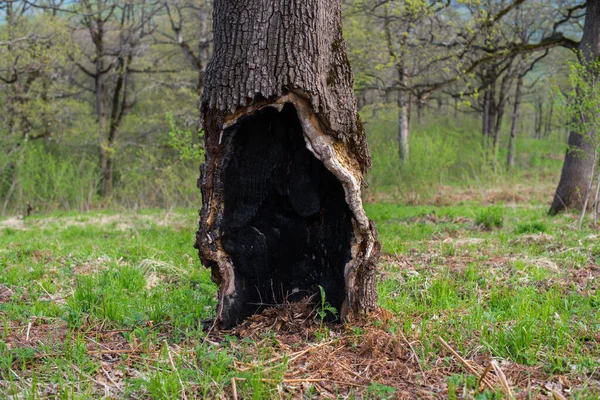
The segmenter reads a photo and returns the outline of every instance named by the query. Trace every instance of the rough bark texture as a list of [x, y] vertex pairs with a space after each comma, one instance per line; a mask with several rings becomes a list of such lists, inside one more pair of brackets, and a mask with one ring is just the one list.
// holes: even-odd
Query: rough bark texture
[[[568, 142], [569, 147], [566, 153], [560, 180], [551, 206], [548, 214], [554, 215], [567, 208], [581, 208], [584, 203], [593, 168], [595, 147], [583, 135], [577, 132], [570, 132]], [[588, 0], [587, 5], [583, 36], [578, 48], [582, 53], [583, 59], [587, 61], [600, 56], [600, 0]]]
[[201, 168], [202, 209], [196, 243], [202, 263], [211, 269], [213, 280], [219, 285], [218, 326], [226, 327], [236, 324], [265, 305], [290, 301], [318, 291], [319, 284], [325, 289], [327, 299], [345, 319], [360, 311], [368, 311], [376, 308], [375, 268], [380, 249], [375, 228], [365, 215], [360, 195], [363, 174], [371, 165], [362, 125], [357, 117], [352, 75], [341, 30], [341, 0], [309, 0], [298, 2], [283, 0], [216, 0], [214, 4], [214, 54], [207, 68], [201, 110], [205, 135], [206, 161]]

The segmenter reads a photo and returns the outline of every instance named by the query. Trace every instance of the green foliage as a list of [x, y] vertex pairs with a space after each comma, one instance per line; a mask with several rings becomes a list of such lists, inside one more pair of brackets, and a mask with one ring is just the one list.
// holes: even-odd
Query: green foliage
[[[57, 209], [87, 211], [111, 202], [132, 208], [153, 206], [174, 207], [180, 205], [192, 206], [199, 203], [200, 194], [196, 186], [198, 175], [198, 167], [204, 152], [200, 143], [201, 135], [193, 135], [191, 131], [179, 127], [173, 116], [169, 113], [166, 120], [172, 129], [157, 140], [166, 142], [166, 150], [160, 145], [126, 149], [118, 152], [116, 159], [115, 191], [112, 199], [101, 199], [99, 195], [100, 177], [96, 156], [87, 152], [69, 152], [56, 145], [30, 141], [15, 146], [9, 157], [0, 158], [0, 171], [7, 171], [0, 175], [0, 211], [6, 212], [12, 209], [20, 214], [25, 212], [26, 204], [30, 203], [37, 213]], [[4, 145], [11, 146], [6, 140]]]
[[[600, 106], [600, 59], [594, 55], [592, 49], [584, 49], [579, 55], [581, 61], [571, 63], [569, 76], [570, 84], [570, 91], [564, 94], [557, 90], [557, 97], [571, 131], [580, 135], [588, 146], [573, 146], [568, 150], [577, 157], [584, 158], [591, 158], [593, 163], [587, 186], [583, 191], [582, 195], [584, 199], [581, 209], [582, 209], [579, 221], [580, 229], [590, 201], [598, 201], [598, 194], [600, 190], [600, 179], [597, 183], [596, 199], [590, 199], [597, 176], [598, 152], [600, 148], [600, 117], [598, 113]], [[596, 206], [594, 220], [598, 220], [598, 210]], [[586, 59], [586, 53], [591, 53]], [[591, 151], [584, 150], [591, 147]]]
[[[593, 57], [586, 61], [581, 53], [582, 62], [571, 62], [569, 76], [570, 88], [566, 93], [557, 88], [555, 91], [559, 106], [563, 112], [567, 123], [571, 131], [576, 132], [583, 136], [596, 150], [600, 144], [600, 135], [594, 134], [600, 131], [600, 117], [597, 112], [600, 107], [600, 59]], [[572, 151], [579, 151], [579, 149], [569, 149]]]
[[476, 225], [481, 226], [488, 230], [495, 228], [499, 228], [503, 226], [503, 217], [504, 211], [502, 207], [496, 206], [492, 206], [482, 210], [477, 214], [475, 222]]
[[527, 222], [519, 224], [515, 229], [515, 234], [534, 233], [542, 233], [547, 231], [547, 227], [544, 223], [537, 221], [533, 221], [531, 222]]
[[324, 323], [326, 318], [331, 315], [333, 316], [337, 315], [337, 309], [330, 304], [326, 299], [326, 294], [324, 288], [319, 284], [320, 307], [316, 310], [320, 320], [320, 328], [317, 333], [318, 337], [321, 336], [320, 339], [327, 337], [329, 333], [327, 329], [323, 330]]
[[373, 167], [367, 177], [369, 192], [385, 194], [412, 203], [433, 197], [438, 193], [443, 185], [459, 184], [468, 179], [475, 179], [488, 173], [484, 168], [484, 160], [480, 136], [469, 120], [462, 128], [447, 118], [432, 118], [431, 122], [413, 129], [410, 140], [410, 155], [408, 161], [402, 166], [398, 156], [397, 129], [397, 107], [385, 107], [377, 110], [366, 108], [360, 112], [363, 117], [373, 161]]
[[396, 397], [394, 396], [397, 391], [395, 388], [375, 382], [371, 382], [369, 386], [367, 391], [367, 395], [369, 398], [384, 399], [392, 399]]
[[191, 130], [182, 128], [177, 125], [172, 113], [167, 113], [166, 116], [170, 129], [168, 134], [169, 138], [167, 144], [178, 153], [178, 159], [182, 161], [191, 161], [199, 163], [203, 157], [204, 154], [202, 145], [197, 141], [203, 137], [203, 132], [199, 131], [195, 136]]
[[332, 314], [334, 315], [338, 313], [337, 312], [336, 308], [332, 306], [329, 303], [326, 299], [326, 295], [325, 291], [323, 287], [319, 285], [320, 303], [320, 307], [318, 311], [319, 317], [320, 315], [321, 323], [322, 323], [327, 316], [327, 315]]
[[[48, 151], [38, 144], [26, 142], [18, 150], [13, 153], [13, 173], [5, 177], [11, 180], [16, 190], [8, 189], [5, 195], [13, 195], [5, 200], [8, 201], [12, 200], [14, 204], [21, 208], [28, 202], [39, 209], [77, 209], [81, 211], [89, 210], [92, 203], [96, 198], [98, 172], [95, 163], [85, 155], [56, 155]], [[7, 187], [9, 182], [5, 182], [3, 186]]]

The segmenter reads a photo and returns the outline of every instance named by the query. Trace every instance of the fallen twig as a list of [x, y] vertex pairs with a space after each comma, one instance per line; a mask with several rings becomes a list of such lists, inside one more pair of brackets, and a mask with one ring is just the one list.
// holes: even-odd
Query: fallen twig
[[416, 360], [418, 365], [425, 384], [429, 384], [421, 364], [420, 357], [419, 359], [418, 355], [410, 342], [409, 342], [404, 334], [400, 328], [398, 331], [411, 350]]
[[236, 384], [236, 378], [231, 378], [232, 390], [232, 394], [233, 400], [238, 400]]
[[463, 358], [446, 342], [438, 335], [438, 339], [443, 346], [449, 351], [450, 351], [457, 360], [472, 374], [480, 379], [480, 381], [484, 383], [489, 389], [494, 390], [494, 383], [489, 380], [481, 374], [477, 373], [479, 372]]
[[514, 395], [513, 395], [505, 375], [496, 361], [497, 360], [492, 360], [491, 363], [495, 373], [499, 380], [503, 391], [506, 396], [509, 400], [513, 400], [514, 399]]
[[164, 345], [165, 345], [167, 349], [167, 353], [170, 363], [170, 364], [173, 369], [173, 370], [177, 376], [181, 386], [182, 399], [187, 400], [187, 394], [186, 396], [185, 386], [182, 380], [178, 370], [175, 365], [172, 357], [170, 349], [166, 340], [164, 340]]
[[546, 385], [545, 384], [545, 389], [551, 393], [553, 397], [554, 400], [567, 400], [564, 396], [557, 391], [550, 387]]

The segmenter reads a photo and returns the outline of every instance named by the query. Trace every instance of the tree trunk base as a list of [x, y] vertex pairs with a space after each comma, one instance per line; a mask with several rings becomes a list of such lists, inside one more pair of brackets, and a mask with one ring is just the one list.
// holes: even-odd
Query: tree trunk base
[[569, 148], [566, 153], [559, 183], [550, 208], [548, 214], [553, 216], [564, 210], [571, 209], [581, 210], [583, 208], [595, 161], [595, 150], [588, 140], [583, 135], [576, 132], [571, 132], [568, 140]]
[[266, 307], [296, 301], [324, 290], [327, 302], [337, 310], [343, 320], [360, 311], [373, 311], [376, 307], [375, 267], [380, 251], [376, 230], [364, 212], [361, 197], [362, 170], [345, 143], [326, 135], [309, 102], [295, 93], [288, 93], [273, 101], [258, 102], [226, 117], [220, 132], [207, 132], [212, 137], [219, 137], [218, 143], [207, 148], [207, 160], [203, 168], [200, 185], [203, 193], [200, 228], [197, 233], [196, 246], [204, 265], [211, 268], [213, 280], [219, 285], [217, 323], [220, 328], [229, 328]]

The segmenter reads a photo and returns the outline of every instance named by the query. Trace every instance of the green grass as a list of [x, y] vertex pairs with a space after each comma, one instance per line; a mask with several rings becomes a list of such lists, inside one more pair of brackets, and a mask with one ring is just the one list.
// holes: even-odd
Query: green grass
[[[577, 231], [569, 217], [550, 219], [543, 214], [544, 209], [505, 208], [501, 210], [497, 207], [460, 209], [456, 208], [435, 210], [437, 216], [451, 216], [443, 222], [431, 224], [424, 217], [432, 211], [425, 207], [403, 207], [380, 204], [369, 208], [370, 216], [378, 222], [384, 250], [410, 260], [410, 268], [397, 269], [393, 263], [382, 268], [390, 278], [380, 282], [380, 296], [382, 305], [397, 314], [403, 323], [402, 328], [407, 335], [417, 335], [421, 341], [423, 358], [433, 364], [437, 358], [437, 335], [451, 339], [464, 354], [480, 346], [494, 356], [528, 366], [538, 366], [550, 374], [574, 374], [584, 376], [596, 373], [600, 351], [600, 318], [598, 281], [577, 282], [574, 278], [597, 270], [596, 237], [591, 230]], [[455, 222], [451, 219], [462, 216], [472, 218], [472, 222]], [[421, 222], [406, 224], [402, 221], [414, 221], [410, 217], [421, 214]], [[479, 225], [497, 229], [484, 231], [477, 229]], [[539, 236], [539, 232], [547, 232], [547, 236]], [[502, 214], [507, 223], [502, 224]]]
[[[239, 398], [279, 398], [278, 384], [286, 371], [287, 359], [266, 366], [279, 342], [267, 334], [256, 353], [257, 340], [227, 337], [219, 344], [207, 339], [201, 328], [201, 321], [214, 315], [216, 288], [210, 281], [210, 272], [201, 266], [192, 247], [197, 220], [196, 210], [183, 210], [112, 213], [59, 213], [29, 218], [18, 226], [0, 228], [0, 397], [19, 394], [24, 398], [95, 398], [104, 391], [99, 381], [120, 389], [109, 393], [111, 397], [168, 399], [180, 397], [183, 386], [189, 398], [230, 397], [232, 377], [236, 379]], [[459, 205], [452, 207], [408, 206], [380, 203], [366, 205], [367, 213], [377, 224], [385, 256], [380, 261], [379, 291], [380, 305], [395, 315], [389, 332], [401, 332], [412, 341], [424, 371], [434, 371], [452, 362], [437, 340], [439, 334], [465, 357], [493, 357], [554, 382], [561, 376], [570, 379], [574, 398], [599, 398], [600, 322], [600, 295], [598, 291], [600, 249], [593, 228], [574, 229], [574, 216], [546, 217], [544, 207]], [[455, 374], [446, 376], [445, 390], [449, 398], [461, 398], [463, 390], [476, 390], [472, 375]], [[371, 398], [391, 398], [396, 390], [374, 380], [364, 393]], [[539, 396], [542, 388], [514, 384], [519, 392]], [[497, 393], [483, 392], [477, 398], [500, 398]], [[121, 349], [120, 353], [98, 355], [109, 349]], [[253, 365], [241, 370], [235, 361]], [[114, 386], [106, 376], [119, 382]]]

